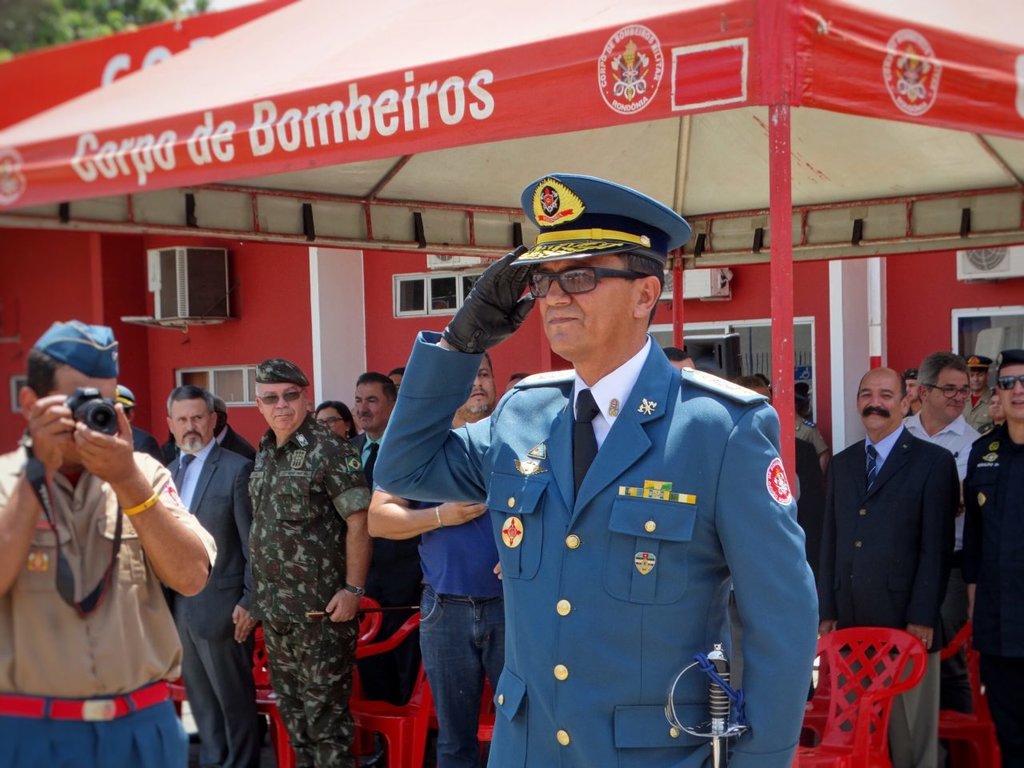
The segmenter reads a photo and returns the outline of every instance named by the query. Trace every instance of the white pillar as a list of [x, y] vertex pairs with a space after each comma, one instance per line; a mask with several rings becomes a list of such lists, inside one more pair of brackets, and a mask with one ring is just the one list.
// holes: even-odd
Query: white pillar
[[334, 249], [311, 247], [309, 251], [310, 265], [310, 291], [313, 357], [314, 396], [317, 403], [327, 399], [339, 399], [351, 405], [356, 379], [366, 368], [365, 340], [366, 336], [362, 250]]
[[856, 408], [857, 387], [862, 376], [869, 369], [871, 325], [869, 311], [869, 271], [867, 260], [842, 259], [830, 261], [829, 266], [831, 377], [832, 383], [832, 446], [835, 454], [863, 437], [865, 433]]

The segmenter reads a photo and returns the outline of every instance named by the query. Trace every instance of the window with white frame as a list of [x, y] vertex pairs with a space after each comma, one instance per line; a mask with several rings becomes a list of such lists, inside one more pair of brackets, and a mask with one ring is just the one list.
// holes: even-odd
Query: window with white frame
[[[1017, 349], [1024, 348], [1024, 306], [1004, 306], [1002, 307], [984, 307], [957, 309], [952, 311], [952, 349], [962, 356], [983, 355], [995, 360], [1000, 351], [1007, 349]], [[993, 368], [991, 375], [994, 381], [995, 372]]]
[[409, 274], [395, 275], [393, 279], [394, 313], [396, 317], [431, 315], [451, 315], [460, 307], [482, 272], [478, 271], [470, 272], [461, 271], [457, 272], [435, 272], [427, 274]]
[[9, 388], [11, 409], [12, 413], [21, 413], [18, 395], [21, 388], [27, 385], [27, 376], [23, 374], [19, 374], [10, 377]]
[[[735, 333], [739, 335], [742, 370], [743, 375], [763, 374], [771, 381], [773, 375], [771, 359], [771, 321], [767, 319], [753, 319], [744, 321], [684, 324], [684, 336]], [[813, 384], [814, 374], [814, 317], [796, 317], [794, 321], [794, 381], [807, 381], [811, 386], [812, 397], [815, 390]], [[652, 338], [663, 347], [672, 345], [673, 333], [671, 325], [655, 325], [650, 328]]]
[[176, 381], [179, 386], [192, 385], [201, 387], [220, 397], [229, 405], [255, 405], [255, 383], [256, 365], [244, 365], [242, 366], [219, 366], [199, 368], [185, 368], [176, 370]]

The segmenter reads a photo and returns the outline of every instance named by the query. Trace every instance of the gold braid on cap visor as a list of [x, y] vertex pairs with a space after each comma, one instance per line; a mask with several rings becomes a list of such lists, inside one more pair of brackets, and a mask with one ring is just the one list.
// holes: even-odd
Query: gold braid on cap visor
[[640, 236], [630, 233], [620, 231], [597, 228], [589, 229], [563, 230], [555, 232], [541, 232], [536, 239], [536, 244], [581, 240], [615, 240], [638, 245], [647, 248], [651, 247], [650, 237]]

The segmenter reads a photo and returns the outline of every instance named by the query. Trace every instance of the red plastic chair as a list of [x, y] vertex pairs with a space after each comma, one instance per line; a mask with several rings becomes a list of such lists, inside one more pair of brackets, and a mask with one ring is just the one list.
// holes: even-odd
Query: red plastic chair
[[828, 664], [825, 656], [821, 654], [818, 658], [817, 684], [813, 695], [806, 705], [801, 734], [801, 745], [808, 746], [814, 746], [820, 742], [823, 735], [828, 718], [831, 689], [830, 676], [828, 672]]
[[969, 714], [951, 710], [939, 710], [939, 739], [948, 741], [951, 764], [959, 767], [966, 766], [973, 768], [1001, 768], [1001, 759], [996, 732], [986, 697], [983, 693], [980, 676], [980, 654], [971, 646], [972, 624], [968, 621], [939, 655], [942, 660], [951, 659], [962, 647], [965, 652], [967, 667], [972, 690], [973, 712]]
[[276, 696], [270, 683], [270, 671], [262, 626], [257, 626], [254, 632], [253, 672], [256, 691], [256, 703], [258, 713], [266, 715], [269, 719], [271, 740], [275, 754], [278, 768], [294, 768], [296, 764], [296, 756], [290, 744], [289, 736], [278, 709]]
[[[422, 768], [425, 756], [427, 738], [433, 706], [433, 701], [422, 664], [410, 698], [406, 704], [399, 706], [383, 701], [366, 700], [359, 695], [360, 687], [354, 686], [350, 709], [358, 731], [381, 733], [386, 743], [388, 768]], [[357, 646], [357, 660], [388, 652], [394, 649], [419, 627], [420, 616], [417, 611], [387, 639]]]
[[889, 628], [857, 627], [834, 631], [818, 639], [818, 653], [828, 665], [829, 684], [832, 692], [828, 707], [828, 716], [820, 744], [815, 748], [799, 747], [794, 764], [806, 768], [810, 766], [830, 766], [834, 768], [891, 768], [887, 739], [889, 715], [894, 697], [916, 685], [924, 676], [927, 660], [926, 650], [921, 642], [906, 632]]

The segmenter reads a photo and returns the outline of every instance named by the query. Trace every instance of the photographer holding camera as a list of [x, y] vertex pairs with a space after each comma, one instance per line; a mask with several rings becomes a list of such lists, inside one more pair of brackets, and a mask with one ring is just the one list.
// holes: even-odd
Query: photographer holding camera
[[61, 767], [180, 766], [187, 764], [187, 740], [172, 705], [165, 680], [180, 677], [181, 648], [175, 626], [161, 590], [161, 581], [181, 594], [194, 595], [205, 586], [215, 555], [214, 541], [181, 504], [167, 469], [147, 455], [133, 452], [130, 426], [121, 407], [113, 402], [118, 371], [117, 348], [111, 329], [73, 321], [54, 324], [36, 343], [28, 358], [28, 383], [19, 392], [19, 405], [29, 425], [21, 449], [0, 457], [0, 765]]

